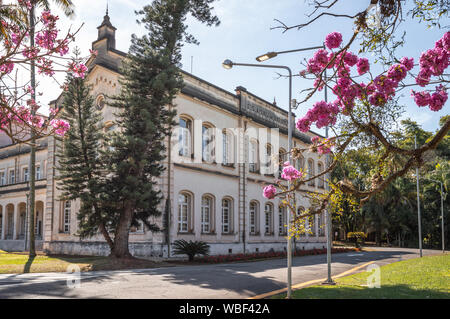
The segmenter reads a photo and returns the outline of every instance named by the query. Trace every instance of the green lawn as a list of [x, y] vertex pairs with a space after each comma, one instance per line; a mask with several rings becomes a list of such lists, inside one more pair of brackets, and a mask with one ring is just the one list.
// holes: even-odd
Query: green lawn
[[[381, 280], [381, 288], [367, 288], [367, 278], [371, 273], [364, 272], [336, 279], [337, 285], [333, 286], [323, 286], [319, 285], [307, 287], [293, 292], [292, 295], [295, 299], [350, 299], [358, 298], [363, 299], [369, 299], [422, 298], [450, 298], [450, 254], [445, 255], [431, 256], [403, 261], [383, 266], [380, 268]], [[285, 294], [274, 296], [275, 299], [285, 298]]]
[[136, 259], [132, 260], [125, 260], [125, 261], [107, 257], [75, 256], [58, 256], [38, 255], [32, 259], [25, 253], [11, 253], [0, 250], [0, 274], [13, 273], [27, 273], [50, 272], [66, 272], [68, 265], [75, 264], [79, 266], [81, 271], [106, 270], [132, 269], [143, 268], [152, 268], [156, 267], [167, 266], [168, 264], [160, 262], [155, 262], [147, 260]]

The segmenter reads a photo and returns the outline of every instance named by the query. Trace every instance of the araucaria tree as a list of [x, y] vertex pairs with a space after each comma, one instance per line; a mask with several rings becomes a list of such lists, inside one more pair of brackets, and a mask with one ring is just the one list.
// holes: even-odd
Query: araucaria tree
[[110, 198], [110, 213], [115, 222], [111, 230], [114, 234], [114, 244], [111, 255], [118, 258], [130, 257], [128, 243], [130, 227], [141, 220], [151, 231], [158, 231], [158, 226], [150, 221], [150, 217], [161, 215], [158, 206], [162, 198], [161, 192], [157, 187], [157, 179], [163, 171], [162, 161], [165, 156], [166, 147], [163, 141], [174, 125], [173, 119], [175, 115], [173, 100], [182, 87], [182, 79], [179, 67], [181, 58], [180, 50], [183, 42], [193, 43], [197, 41], [186, 31], [185, 18], [189, 14], [209, 26], [219, 24], [218, 18], [212, 14], [210, 5], [214, 0], [156, 0], [137, 13], [141, 16], [140, 22], [148, 30], [148, 34], [141, 37], [133, 35], [128, 57], [123, 66], [122, 90], [119, 96], [113, 98], [112, 106], [117, 108], [117, 132], [112, 133], [106, 157], [108, 176], [106, 184]]
[[84, 79], [68, 75], [63, 100], [61, 117], [68, 122], [71, 128], [66, 134], [58, 150], [58, 169], [60, 173], [59, 178], [58, 188], [62, 190], [61, 200], [80, 200], [80, 209], [77, 215], [79, 225], [78, 232], [81, 238], [90, 237], [101, 232], [112, 250], [113, 243], [106, 229], [107, 217], [106, 213], [101, 211], [104, 168], [102, 164], [100, 153], [104, 138], [102, 128], [102, 116], [96, 109], [89, 87]]

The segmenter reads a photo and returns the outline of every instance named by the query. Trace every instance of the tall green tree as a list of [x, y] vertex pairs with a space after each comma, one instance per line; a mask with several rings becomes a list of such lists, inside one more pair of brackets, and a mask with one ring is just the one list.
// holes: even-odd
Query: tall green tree
[[102, 116], [95, 106], [89, 87], [84, 79], [76, 78], [69, 74], [67, 78], [67, 89], [64, 94], [61, 117], [70, 124], [70, 129], [66, 134], [58, 151], [58, 169], [60, 173], [58, 187], [62, 191], [61, 200], [80, 200], [80, 209], [77, 214], [78, 222], [78, 233], [81, 238], [90, 237], [101, 232], [112, 250], [113, 242], [107, 231], [108, 216], [102, 208], [102, 198], [104, 193], [102, 180], [104, 179], [104, 167], [102, 163], [100, 153], [104, 138], [102, 123]]
[[138, 22], [144, 25], [149, 34], [139, 37], [133, 35], [128, 57], [124, 64], [123, 70], [122, 90], [119, 96], [115, 97], [112, 106], [118, 108], [117, 119], [118, 132], [113, 133], [109, 149], [110, 153], [106, 155], [108, 170], [111, 174], [106, 184], [110, 198], [111, 215], [115, 215], [113, 256], [120, 258], [131, 257], [128, 246], [129, 228], [140, 219], [151, 231], [159, 230], [157, 225], [149, 221], [149, 217], [161, 215], [158, 206], [163, 198], [161, 192], [157, 187], [157, 179], [164, 170], [162, 161], [165, 157], [166, 146], [163, 141], [174, 125], [173, 119], [175, 115], [173, 101], [183, 84], [180, 71], [181, 49], [183, 42], [197, 43], [194, 37], [186, 32], [187, 27], [185, 21], [188, 14], [209, 26], [219, 24], [218, 18], [211, 13], [211, 4], [214, 0], [156, 0], [137, 13], [142, 17]]

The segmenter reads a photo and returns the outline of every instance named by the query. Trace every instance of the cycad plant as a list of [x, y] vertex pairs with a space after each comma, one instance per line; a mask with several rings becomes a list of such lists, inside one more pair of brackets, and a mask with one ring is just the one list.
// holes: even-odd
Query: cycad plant
[[181, 239], [183, 240], [176, 240], [173, 244], [173, 249], [174, 247], [173, 253], [177, 255], [182, 255], [184, 254], [188, 256], [188, 261], [193, 261], [196, 254], [197, 255], [202, 255], [206, 256], [209, 254], [209, 250], [210, 248], [208, 244], [204, 242], [200, 241], [194, 241], [196, 242], [191, 241], [187, 242], [188, 241]]

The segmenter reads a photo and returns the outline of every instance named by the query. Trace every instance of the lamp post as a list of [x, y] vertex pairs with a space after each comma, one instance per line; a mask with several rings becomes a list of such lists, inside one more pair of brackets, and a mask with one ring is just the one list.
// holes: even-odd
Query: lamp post
[[445, 245], [444, 226], [444, 213], [443, 204], [444, 200], [443, 183], [442, 181], [438, 181], [433, 179], [425, 178], [424, 179], [437, 183], [440, 183], [440, 187], [441, 205], [441, 222], [442, 240], [442, 253], [445, 253]]
[[[283, 69], [288, 71], [289, 77], [289, 99], [288, 128], [288, 145], [289, 151], [292, 147], [292, 90], [292, 72], [290, 68], [286, 66], [276, 65], [261, 65], [257, 64], [237, 63], [230, 61], [232, 60], [226, 59], [221, 65], [226, 69], [230, 69], [234, 66], [261, 67], [259, 68], [270, 68]], [[291, 221], [290, 219], [292, 212], [287, 213], [288, 236], [287, 249], [288, 269], [287, 282], [288, 280], [287, 294], [287, 298], [290, 299], [291, 297], [292, 275], [292, 241], [290, 237], [290, 230], [289, 226]], [[291, 160], [291, 156], [289, 152], [289, 163]], [[290, 187], [290, 181], [288, 181], [288, 187]]]
[[[331, 215], [327, 209], [326, 214], [326, 220], [327, 242], [327, 280], [323, 284], [335, 285], [335, 283], [332, 279], [331, 274], [331, 260], [332, 238], [332, 224]], [[272, 52], [268, 52], [264, 54], [257, 57], [256, 60], [262, 62], [275, 57], [280, 54], [290, 53], [304, 51], [319, 49], [323, 49], [326, 47], [323, 45], [321, 46], [317, 46], [284, 51]], [[327, 86], [325, 85], [324, 93], [325, 101], [326, 102], [328, 101]], [[330, 166], [329, 165], [329, 156], [327, 153], [326, 158], [326, 167]], [[327, 125], [325, 133], [325, 137], [328, 138], [328, 131], [329, 129]], [[325, 80], [327, 79], [326, 68], [324, 74]], [[292, 140], [292, 135], [289, 135], [287, 139]], [[287, 143], [289, 144], [289, 151], [291, 148], [291, 144]], [[329, 184], [327, 184], [327, 190], [329, 190]], [[288, 226], [289, 224], [289, 218], [288, 220]], [[289, 261], [289, 254], [288, 259]], [[290, 254], [290, 252], [287, 253]]]
[[[419, 245], [420, 257], [422, 257], [422, 240], [421, 221], [420, 203], [420, 199], [419, 180], [419, 168], [417, 165], [416, 170], [416, 177], [417, 197], [417, 203], [418, 223], [418, 229], [419, 241]], [[415, 135], [415, 149], [417, 149], [417, 139]]]

